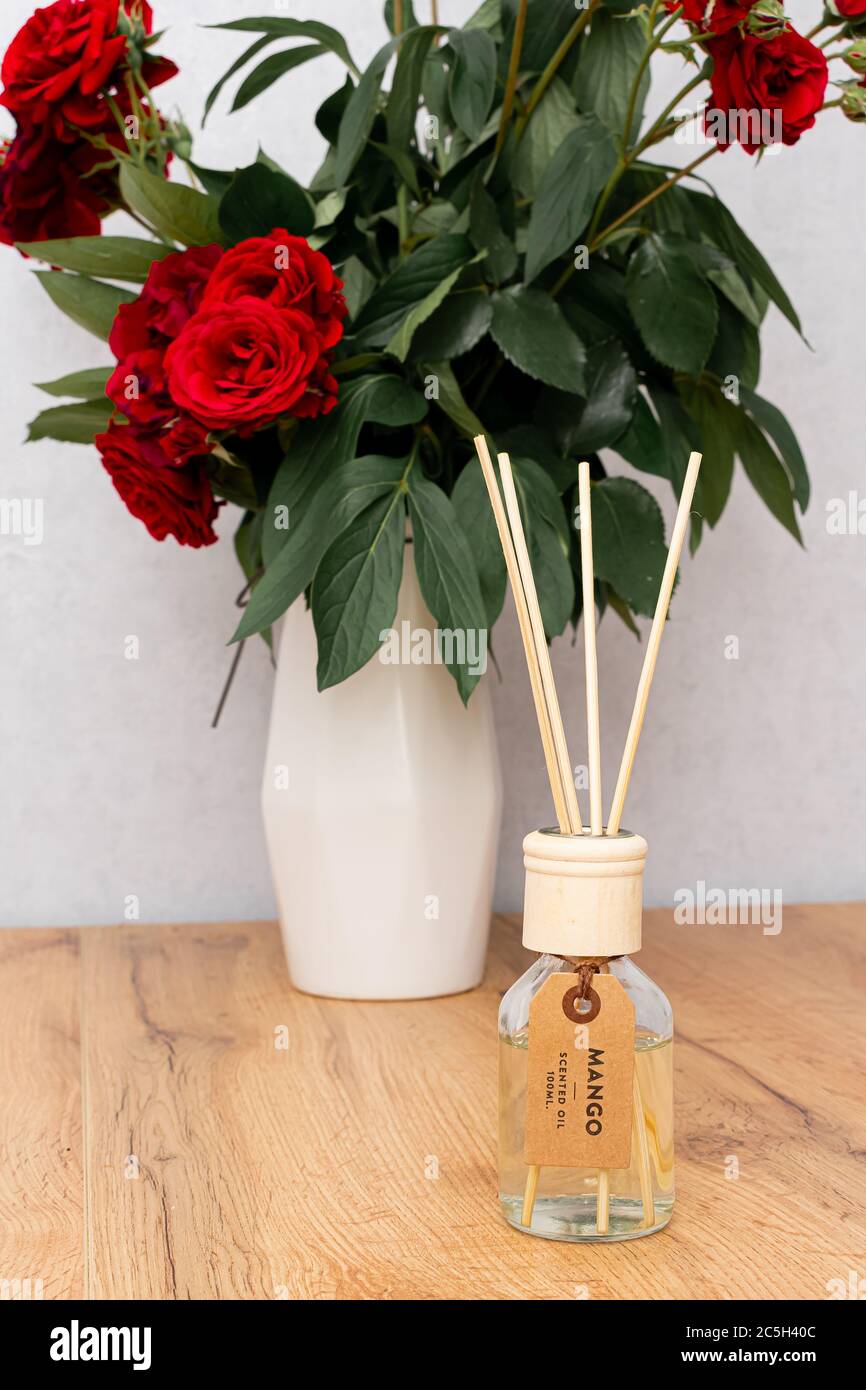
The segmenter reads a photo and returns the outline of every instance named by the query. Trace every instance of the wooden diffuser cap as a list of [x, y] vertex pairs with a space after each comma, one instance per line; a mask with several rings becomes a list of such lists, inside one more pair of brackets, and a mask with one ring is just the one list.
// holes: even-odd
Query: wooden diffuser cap
[[564, 956], [608, 957], [636, 953], [641, 944], [643, 874], [648, 846], [643, 837], [624, 830], [610, 837], [589, 834], [564, 835], [555, 829], [533, 831], [524, 839], [525, 889], [523, 944], [530, 950]]

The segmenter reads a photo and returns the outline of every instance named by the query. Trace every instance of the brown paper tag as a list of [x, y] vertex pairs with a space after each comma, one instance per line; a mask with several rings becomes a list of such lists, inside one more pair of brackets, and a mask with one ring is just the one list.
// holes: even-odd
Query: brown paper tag
[[575, 973], [555, 973], [545, 983], [530, 1005], [528, 1043], [528, 1077], [525, 1122], [524, 1162], [528, 1165], [615, 1169], [630, 1167], [632, 1118], [635, 1027], [635, 1010], [620, 982], [611, 974], [594, 974], [588, 999], [590, 1011], [580, 1014], [579, 985]]

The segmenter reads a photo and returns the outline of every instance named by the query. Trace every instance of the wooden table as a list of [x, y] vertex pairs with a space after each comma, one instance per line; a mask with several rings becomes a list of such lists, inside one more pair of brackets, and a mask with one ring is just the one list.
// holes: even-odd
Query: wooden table
[[289, 988], [276, 927], [272, 923], [0, 932], [0, 1279], [42, 1279], [45, 1298], [204, 1299], [827, 1298], [827, 1281], [866, 1275], [864, 1060], [866, 906], [786, 908], [782, 933], [764, 937], [760, 927], [677, 927], [667, 912], [647, 913], [642, 964], [671, 994], [676, 1020], [678, 1203], [671, 1227], [650, 1239], [604, 1247], [560, 1245], [517, 1234], [499, 1216], [495, 1183], [496, 1015], [500, 995], [528, 962], [514, 920], [497, 920], [486, 982], [474, 993], [431, 1002], [360, 1004], [313, 999]]

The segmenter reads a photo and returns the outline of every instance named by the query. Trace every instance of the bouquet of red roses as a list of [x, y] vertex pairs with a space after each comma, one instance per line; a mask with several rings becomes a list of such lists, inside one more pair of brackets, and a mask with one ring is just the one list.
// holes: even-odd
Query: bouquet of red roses
[[[177, 70], [154, 52], [153, 17], [147, 0], [56, 0], [25, 24], [2, 60], [2, 101], [17, 123], [0, 165], [0, 238], [50, 266], [36, 275], [59, 308], [109, 344], [114, 364], [76, 372], [42, 388], [69, 401], [41, 413], [30, 436], [95, 444], [120, 497], [156, 538], [197, 546], [212, 544], [220, 506], [242, 508], [235, 540], [250, 597], [235, 639], [263, 632], [305, 591], [318, 629], [320, 686], [342, 680], [371, 658], [396, 609], [408, 513], [421, 592], [439, 626], [455, 630], [491, 627], [502, 607], [506, 573], [470, 440], [483, 431], [511, 454], [548, 637], [580, 619], [579, 536], [574, 521], [579, 460], [592, 461], [597, 602], [629, 623], [652, 608], [666, 551], [660, 508], [635, 478], [609, 474], [602, 449], [678, 487], [690, 447], [705, 453], [690, 541], [721, 519], [737, 460], [769, 509], [796, 538], [810, 492], [806, 467], [790, 424], [758, 391], [761, 325], [771, 303], [800, 331], [798, 316], [771, 268], [697, 170], [734, 143], [753, 156], [796, 144], [826, 106], [866, 120], [866, 0], [837, 0], [806, 37], [794, 31], [779, 0], [585, 0], [487, 0], [461, 29], [420, 22], [411, 0], [388, 0], [384, 14], [392, 35], [361, 73], [339, 31], [318, 21], [261, 16], [214, 26], [254, 37], [207, 98], [206, 117], [229, 79], [244, 71], [232, 107], [238, 110], [298, 66], [331, 52], [345, 64], [346, 78], [315, 115], [326, 158], [307, 188], [263, 153], [249, 168], [221, 171], [196, 164], [187, 127], [160, 114], [152, 92]], [[661, 49], [686, 64], [686, 84], [664, 110], [645, 120], [651, 57]], [[145, 229], [140, 237], [102, 235], [102, 219], [122, 208]], [[651, 157], [666, 140], [698, 147], [683, 168]], [[465, 699], [478, 676], [456, 660], [451, 670]], [[833, 60], [838, 95], [826, 100]]]

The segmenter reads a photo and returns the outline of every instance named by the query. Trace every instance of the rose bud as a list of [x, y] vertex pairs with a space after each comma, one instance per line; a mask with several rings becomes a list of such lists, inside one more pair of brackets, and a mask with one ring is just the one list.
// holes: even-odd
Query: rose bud
[[859, 84], [853, 83], [846, 85], [842, 98], [841, 108], [844, 115], [849, 119], [856, 122], [866, 121], [866, 88]]
[[854, 43], [841, 55], [848, 66], [858, 74], [866, 74], [866, 39], [861, 38]]
[[749, 12], [746, 22], [747, 32], [761, 38], [770, 38], [784, 31], [788, 23], [780, 0], [759, 0]]

